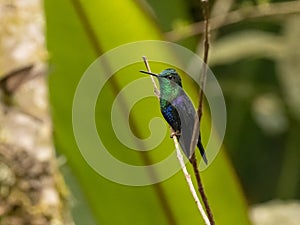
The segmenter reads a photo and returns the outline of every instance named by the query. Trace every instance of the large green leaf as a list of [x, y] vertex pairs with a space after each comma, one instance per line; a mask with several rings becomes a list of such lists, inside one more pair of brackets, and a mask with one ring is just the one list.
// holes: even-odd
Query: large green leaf
[[[107, 2], [103, 1], [82, 1], [74, 0], [67, 1], [47, 0], [45, 5], [47, 20], [47, 40], [51, 63], [50, 88], [50, 94], [52, 105], [52, 111], [57, 149], [66, 156], [68, 162], [79, 182], [98, 224], [186, 224], [203, 224], [181, 172], [178, 173], [170, 179], [156, 185], [139, 187], [124, 186], [107, 180], [99, 175], [90, 168], [81, 155], [76, 144], [72, 128], [72, 104], [75, 91], [81, 76], [91, 63], [101, 54], [119, 45], [139, 40], [152, 39], [160, 39], [161, 35], [153, 20], [133, 1], [128, 0]], [[124, 161], [139, 165], [155, 162], [165, 157], [173, 148], [171, 140], [166, 137], [164, 143], [149, 154], [144, 154], [130, 151], [117, 141], [110, 123], [110, 110], [112, 103], [118, 92], [122, 87], [141, 76], [137, 71], [142, 67], [142, 63], [122, 70], [111, 79], [102, 91], [98, 99], [96, 111], [96, 119], [99, 133], [104, 142], [109, 145], [114, 155]], [[203, 174], [203, 179], [217, 224], [249, 224], [245, 203], [234, 174], [222, 151], [210, 167]], [[149, 136], [148, 122], [150, 118], [159, 115], [158, 104], [155, 98], [149, 98], [136, 105], [131, 114], [131, 122], [137, 135], [144, 138]], [[196, 93], [192, 85], [187, 82], [186, 87]], [[161, 69], [163, 65], [155, 65], [154, 69]], [[83, 224], [83, 220], [77, 223]]]

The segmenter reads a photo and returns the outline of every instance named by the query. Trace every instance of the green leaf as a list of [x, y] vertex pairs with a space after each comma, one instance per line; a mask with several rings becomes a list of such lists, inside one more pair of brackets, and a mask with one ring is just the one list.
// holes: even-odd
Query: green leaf
[[[108, 180], [100, 176], [86, 163], [76, 145], [72, 127], [72, 104], [75, 91], [81, 77], [90, 64], [101, 54], [117, 46], [139, 40], [160, 40], [162, 36], [153, 19], [148, 16], [136, 2], [127, 0], [106, 2], [107, 1], [67, 1], [47, 0], [45, 5], [47, 20], [47, 41], [50, 57], [51, 73], [49, 79], [56, 144], [59, 152], [65, 155], [72, 170], [79, 182], [89, 205], [98, 224], [171, 224], [205, 224], [197, 211], [196, 206], [181, 172], [164, 182], [149, 186], [135, 187], [121, 185]], [[118, 72], [105, 86], [99, 95], [96, 110], [96, 117], [98, 133], [117, 159], [136, 165], [142, 165], [159, 161], [168, 155], [173, 150], [173, 142], [166, 136], [164, 142], [149, 154], [132, 151], [125, 147], [116, 138], [110, 123], [110, 111], [113, 101], [118, 93], [124, 86], [141, 77], [137, 70], [144, 67], [141, 62]], [[209, 168], [202, 173], [203, 181], [217, 224], [249, 224], [245, 203], [234, 173], [227, 161], [223, 149], [217, 158]], [[151, 135], [147, 125], [151, 117], [160, 116], [157, 100], [153, 97], [137, 103], [130, 115], [133, 131], [138, 136], [145, 138]], [[158, 71], [165, 65], [151, 64], [153, 70]], [[184, 86], [196, 93], [192, 83]], [[167, 57], [171, 57], [170, 53], [161, 52]], [[82, 220], [77, 224], [85, 224]], [[85, 107], [84, 102], [81, 107]], [[204, 122], [208, 124], [208, 119]]]

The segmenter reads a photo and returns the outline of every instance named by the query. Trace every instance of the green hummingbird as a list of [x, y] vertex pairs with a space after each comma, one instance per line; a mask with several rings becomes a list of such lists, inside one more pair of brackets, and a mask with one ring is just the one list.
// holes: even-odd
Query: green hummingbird
[[[195, 119], [199, 120], [198, 119], [197, 114], [193, 105], [190, 99], [182, 88], [182, 82], [180, 77], [176, 70], [171, 68], [168, 68], [157, 74], [145, 71], [140, 71], [140, 72], [154, 76], [158, 79], [160, 88], [160, 94], [159, 98], [160, 102], [160, 109], [163, 116], [173, 130], [179, 141], [181, 147], [187, 158], [191, 159], [195, 149], [191, 149], [196, 145], [191, 144], [194, 130]], [[196, 131], [199, 133], [197, 142], [197, 146], [204, 161], [207, 165], [207, 160], [204, 148], [201, 142], [201, 139], [199, 127], [197, 126], [198, 129]]]

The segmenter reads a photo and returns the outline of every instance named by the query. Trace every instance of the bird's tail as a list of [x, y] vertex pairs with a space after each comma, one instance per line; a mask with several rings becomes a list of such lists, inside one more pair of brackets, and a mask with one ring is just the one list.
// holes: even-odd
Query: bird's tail
[[206, 165], [208, 162], [208, 161], [206, 157], [205, 151], [203, 145], [202, 146], [200, 135], [198, 141], [197, 146], [203, 159]]

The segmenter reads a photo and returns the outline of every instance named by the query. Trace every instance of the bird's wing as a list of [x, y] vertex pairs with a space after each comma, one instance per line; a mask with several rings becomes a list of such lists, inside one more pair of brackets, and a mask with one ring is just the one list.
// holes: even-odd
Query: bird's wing
[[[181, 134], [179, 140], [179, 141], [184, 152], [189, 159], [193, 153], [198, 140], [199, 132], [199, 124], [197, 114], [193, 105], [191, 101], [187, 95], [182, 91], [182, 94], [179, 96], [174, 100], [173, 99], [172, 105], [177, 111], [179, 115], [181, 123]], [[192, 142], [192, 138], [194, 127], [195, 119], [197, 123], [195, 127], [196, 136], [193, 143]]]

